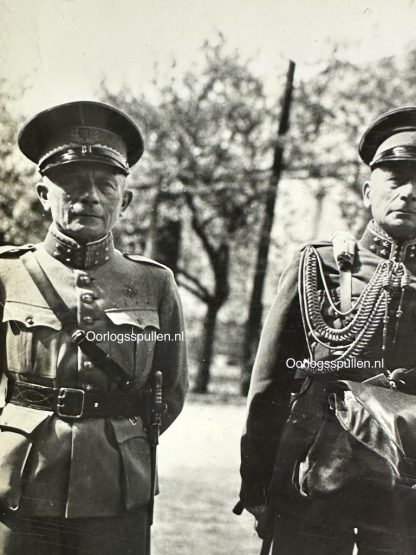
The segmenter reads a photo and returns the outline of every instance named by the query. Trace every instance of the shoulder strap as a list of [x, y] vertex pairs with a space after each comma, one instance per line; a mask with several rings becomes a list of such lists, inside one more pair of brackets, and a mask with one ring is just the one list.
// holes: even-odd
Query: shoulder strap
[[164, 269], [169, 269], [167, 266], [150, 258], [146, 257], [142, 255], [134, 254], [130, 254], [126, 252], [122, 252], [123, 256], [129, 260], [130, 260], [137, 263], [142, 263], [157, 266]]
[[73, 342], [100, 368], [112, 379], [116, 378], [121, 381], [123, 385], [129, 386], [131, 382], [131, 377], [122, 367], [107, 354], [93, 341], [87, 340], [85, 331], [79, 329], [77, 321], [72, 312], [58, 293], [33, 252], [28, 252], [21, 257], [22, 261], [31, 278], [51, 309], [62, 324], [71, 333]]
[[0, 257], [10, 258], [14, 257], [18, 257], [22, 254], [27, 252], [36, 250], [36, 246], [32, 244], [28, 244], [24, 245], [18, 246], [9, 245], [5, 245], [0, 247]]

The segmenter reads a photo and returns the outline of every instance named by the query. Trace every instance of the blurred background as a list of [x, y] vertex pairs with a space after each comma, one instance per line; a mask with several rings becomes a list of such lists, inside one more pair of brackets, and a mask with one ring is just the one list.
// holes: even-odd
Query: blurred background
[[359, 137], [374, 117], [389, 109], [416, 102], [416, 42], [414, 38], [415, 0], [377, 0], [294, 0], [285, 3], [274, 0], [117, 0], [0, 0], [0, 244], [34, 242], [42, 239], [49, 223], [34, 194], [37, 172], [16, 149], [16, 136], [21, 123], [38, 111], [59, 103], [82, 99], [104, 101], [123, 109], [137, 122], [145, 137], [146, 152], [130, 177], [136, 200], [114, 233], [120, 249], [152, 256], [173, 268], [182, 295], [189, 339], [191, 390], [184, 413], [162, 440], [160, 466], [162, 492], [158, 500], [154, 538], [155, 554], [203, 554], [255, 553], [259, 546], [249, 516], [237, 518], [230, 513], [238, 494], [238, 444], [250, 374], [262, 323], [277, 286], [280, 273], [296, 248], [307, 239], [327, 237], [334, 230], [350, 229], [359, 236], [369, 218], [361, 205], [361, 186], [368, 173], [356, 154]]

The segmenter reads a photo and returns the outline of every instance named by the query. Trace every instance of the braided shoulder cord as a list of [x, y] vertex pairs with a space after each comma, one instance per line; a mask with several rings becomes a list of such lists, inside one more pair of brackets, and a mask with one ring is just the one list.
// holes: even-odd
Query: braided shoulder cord
[[[401, 286], [403, 298], [404, 288], [408, 282], [407, 272], [403, 264], [383, 259], [378, 265], [372, 277], [349, 312], [342, 313], [333, 303], [324, 273], [321, 260], [315, 248], [311, 246], [305, 249], [301, 261], [299, 271], [299, 296], [305, 335], [311, 360], [313, 359], [311, 345], [312, 341], [319, 343], [337, 356], [334, 361], [344, 361], [352, 359], [361, 353], [374, 335], [379, 326], [383, 321], [383, 349], [385, 348], [388, 319], [388, 309], [391, 298], [391, 292]], [[349, 317], [347, 324], [339, 329], [333, 327], [326, 323], [321, 313], [318, 288], [318, 272], [323, 285], [326, 299], [338, 317]], [[335, 370], [332, 368], [324, 370], [308, 369], [309, 373], [323, 373]]]

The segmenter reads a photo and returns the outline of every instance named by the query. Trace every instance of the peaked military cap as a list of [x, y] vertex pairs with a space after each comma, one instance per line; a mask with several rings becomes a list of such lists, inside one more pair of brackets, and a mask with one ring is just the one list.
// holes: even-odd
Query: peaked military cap
[[416, 106], [407, 106], [383, 114], [376, 119], [365, 132], [359, 144], [359, 153], [363, 161], [372, 168], [384, 163], [400, 161], [407, 161], [416, 162]]
[[41, 112], [28, 121], [20, 131], [18, 142], [20, 148], [24, 155], [37, 164], [41, 175], [55, 167], [75, 162], [93, 162], [106, 164], [120, 169], [123, 173], [128, 174], [131, 168], [140, 158], [143, 152], [143, 141], [140, 131], [131, 118], [121, 111], [109, 105], [97, 102], [87, 101], [77, 101], [56, 106]]

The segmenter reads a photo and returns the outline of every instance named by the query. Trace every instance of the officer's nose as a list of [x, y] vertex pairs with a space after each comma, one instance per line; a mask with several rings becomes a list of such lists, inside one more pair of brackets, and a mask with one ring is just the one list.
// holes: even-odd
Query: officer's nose
[[409, 182], [401, 186], [400, 191], [400, 197], [402, 200], [409, 201], [416, 201], [416, 182], [414, 181], [409, 181]]
[[93, 179], [90, 179], [84, 183], [83, 190], [80, 197], [81, 202], [86, 203], [99, 204], [99, 197], [97, 192], [97, 188]]

